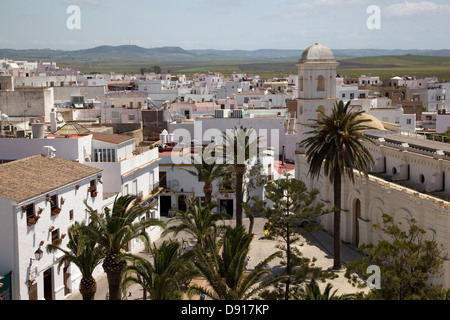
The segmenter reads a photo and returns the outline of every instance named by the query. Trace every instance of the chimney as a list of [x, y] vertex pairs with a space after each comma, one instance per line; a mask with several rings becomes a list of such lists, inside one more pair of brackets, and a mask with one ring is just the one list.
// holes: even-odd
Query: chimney
[[56, 114], [55, 109], [51, 109], [53, 110], [50, 112], [51, 131], [52, 134], [56, 132], [57, 130]]

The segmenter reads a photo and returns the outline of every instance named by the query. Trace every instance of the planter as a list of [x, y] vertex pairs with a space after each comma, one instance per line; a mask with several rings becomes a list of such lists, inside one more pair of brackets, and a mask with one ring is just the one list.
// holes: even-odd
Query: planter
[[29, 227], [36, 224], [40, 218], [41, 217], [36, 215], [32, 217], [28, 217], [27, 220], [27, 226]]
[[96, 196], [97, 198], [98, 192], [99, 191], [92, 191], [91, 193], [91, 197], [95, 198]]
[[52, 243], [53, 245], [57, 245], [57, 246], [61, 245], [62, 241], [62, 239], [55, 239]]
[[55, 208], [57, 209], [52, 210], [51, 215], [53, 216], [57, 215], [61, 213], [61, 209], [59, 208]]

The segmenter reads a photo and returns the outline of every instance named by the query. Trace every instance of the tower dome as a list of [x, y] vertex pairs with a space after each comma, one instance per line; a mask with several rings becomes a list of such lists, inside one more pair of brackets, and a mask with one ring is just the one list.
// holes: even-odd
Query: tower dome
[[318, 62], [335, 61], [335, 58], [333, 52], [327, 47], [318, 43], [317, 43], [313, 45], [304, 50], [304, 51], [301, 58], [300, 58], [299, 62]]

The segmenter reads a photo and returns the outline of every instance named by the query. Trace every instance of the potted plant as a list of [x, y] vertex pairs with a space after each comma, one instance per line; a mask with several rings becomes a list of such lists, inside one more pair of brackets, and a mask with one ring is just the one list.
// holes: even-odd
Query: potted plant
[[60, 203], [62, 206], [65, 202], [65, 199], [62, 197], [61, 196]]
[[27, 208], [26, 206], [22, 206], [21, 208], [23, 213], [26, 212]]
[[32, 215], [34, 216], [27, 217], [27, 226], [29, 227], [36, 224], [40, 218], [40, 216], [36, 215]]
[[42, 213], [44, 209], [39, 207], [37, 211], [39, 215], [42, 214]]
[[58, 238], [59, 239], [55, 239], [52, 243], [53, 245], [57, 245], [58, 246], [62, 243], [62, 239]]
[[49, 228], [49, 232], [51, 232], [56, 228], [54, 226], [50, 226]]
[[76, 185], [75, 188], [77, 190], [79, 190], [80, 186], [78, 185]]
[[97, 197], [98, 193], [98, 191], [95, 191], [91, 192], [91, 197], [95, 197], [93, 198]]
[[61, 209], [57, 207], [57, 209], [56, 207], [53, 211], [52, 209], [51, 215], [54, 216], [60, 213], [61, 211]]

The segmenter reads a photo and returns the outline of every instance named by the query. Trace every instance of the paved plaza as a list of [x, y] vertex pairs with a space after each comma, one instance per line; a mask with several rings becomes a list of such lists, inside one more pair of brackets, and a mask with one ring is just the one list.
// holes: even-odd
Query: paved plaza
[[[333, 236], [323, 231], [316, 231], [305, 234], [299, 242], [300, 246], [300, 250], [304, 256], [311, 259], [315, 257], [317, 259], [315, 265], [324, 269], [328, 269], [332, 267], [333, 263]], [[253, 229], [254, 236], [249, 253], [250, 258], [248, 268], [251, 269], [258, 263], [277, 250], [276, 245], [281, 243], [279, 241], [264, 239], [264, 224], [267, 220], [263, 218], [256, 218]], [[338, 277], [323, 283], [318, 284], [324, 287], [329, 281], [333, 286], [333, 291], [337, 289], [337, 294], [352, 293], [362, 291], [367, 292], [368, 289], [359, 289], [352, 286], [344, 275], [345, 272], [338, 272]], [[357, 251], [355, 247], [351, 245], [342, 243], [342, 257], [343, 263], [363, 258]], [[95, 300], [106, 300], [108, 289], [106, 274], [103, 273], [100, 277], [96, 279], [98, 287]], [[140, 286], [132, 285], [124, 294], [124, 298], [131, 300], [142, 300], [144, 294]], [[184, 233], [181, 233], [176, 237], [180, 240], [186, 240], [191, 246], [196, 242], [190, 236]], [[82, 300], [81, 296], [77, 290], [65, 299], [69, 300]], [[161, 238], [156, 241], [157, 245], [163, 241], [174, 237], [171, 234]], [[279, 265], [280, 259], [276, 258], [268, 266], [273, 267]], [[249, 219], [243, 219], [244, 226], [248, 229]], [[230, 220], [225, 223], [233, 223], [234, 225], [235, 220]], [[138, 254], [146, 256], [143, 252]], [[161, 218], [166, 222], [167, 218]], [[198, 297], [193, 297], [193, 299], [198, 299]]]

